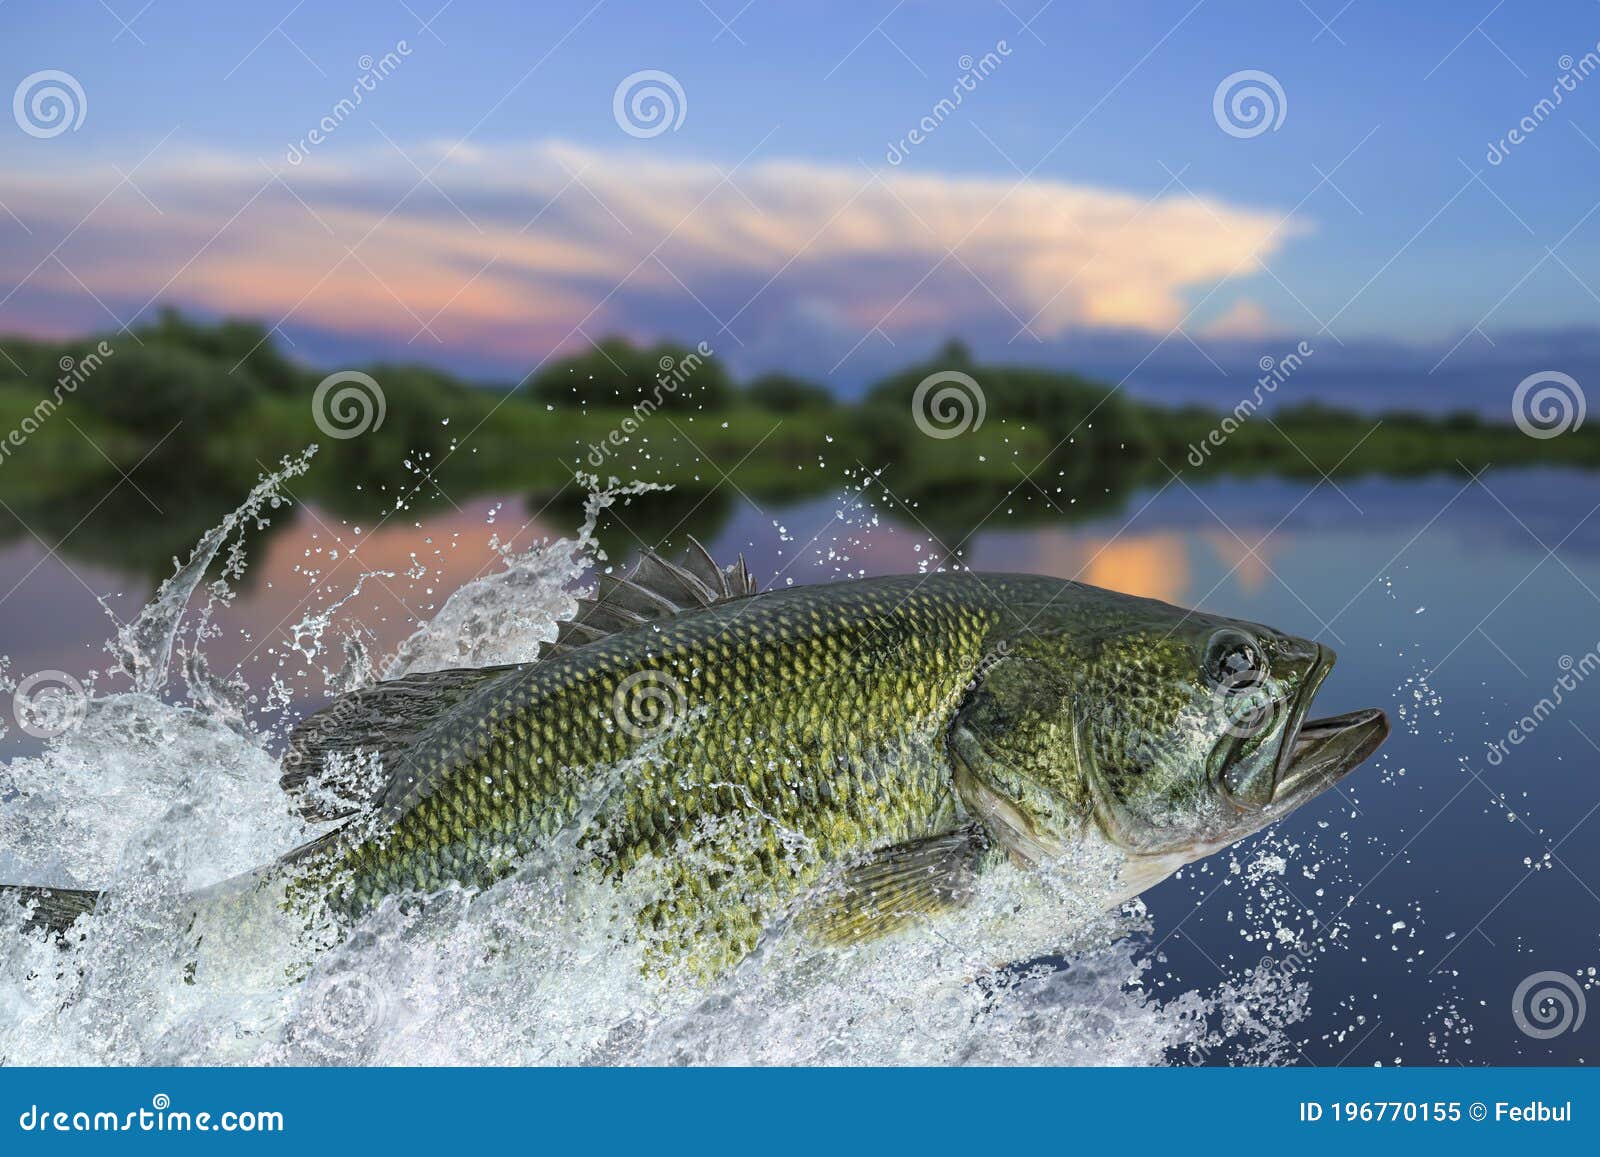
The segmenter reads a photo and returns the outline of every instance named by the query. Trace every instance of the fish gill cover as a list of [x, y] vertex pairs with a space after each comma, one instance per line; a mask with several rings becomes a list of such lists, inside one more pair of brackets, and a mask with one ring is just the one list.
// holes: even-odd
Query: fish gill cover
[[[823, 947], [775, 922], [741, 966], [711, 981], [649, 962], [638, 938], [619, 934], [654, 895], [646, 868], [614, 885], [572, 870], [577, 838], [559, 839], [481, 895], [454, 889], [421, 908], [387, 900], [341, 939], [272, 902], [238, 904], [219, 917], [193, 919], [178, 897], [269, 862], [327, 829], [299, 819], [278, 786], [283, 741], [308, 704], [377, 679], [454, 666], [531, 661], [576, 607], [575, 591], [606, 561], [593, 533], [600, 512], [651, 487], [592, 484], [578, 534], [514, 551], [486, 526], [499, 568], [444, 595], [416, 555], [403, 573], [371, 571], [290, 628], [287, 643], [259, 645], [258, 675], [217, 677], [206, 664], [205, 643], [226, 629], [229, 604], [245, 578], [248, 536], [289, 506], [287, 483], [309, 467], [309, 452], [264, 478], [107, 646], [114, 664], [79, 681], [84, 691], [55, 704], [82, 717], [33, 754], [0, 766], [0, 879], [106, 889], [113, 901], [80, 922], [66, 949], [12, 917], [0, 933], [0, 1062], [8, 1064], [1137, 1064], [1296, 1061], [1310, 994], [1296, 953], [1339, 951], [1341, 927], [1315, 924], [1274, 882], [1292, 859], [1303, 874], [1336, 887], [1341, 844], [1306, 849], [1269, 834], [1198, 870], [1237, 892], [1229, 918], [1264, 956], [1201, 990], [1173, 984], [1140, 900], [1107, 914], [1078, 897], [1069, 878], [1097, 866], [1065, 863], [1051, 874], [1003, 866], [980, 877], [969, 905], [897, 935], [846, 947]], [[430, 596], [431, 615], [388, 657], [371, 654], [371, 633], [338, 613], [370, 581]], [[711, 868], [728, 831], [701, 830], [680, 855]], [[626, 761], [593, 777], [599, 797], [630, 773]], [[348, 550], [343, 535], [325, 528], [324, 561]], [[799, 833], [775, 833], [792, 856], [807, 854]], [[829, 548], [821, 564], [836, 571], [841, 552]]]

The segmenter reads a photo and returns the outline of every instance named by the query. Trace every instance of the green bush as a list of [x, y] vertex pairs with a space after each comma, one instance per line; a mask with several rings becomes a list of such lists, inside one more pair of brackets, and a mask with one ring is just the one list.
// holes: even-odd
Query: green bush
[[80, 404], [111, 424], [155, 440], [171, 433], [170, 442], [187, 443], [237, 419], [249, 409], [259, 385], [244, 367], [231, 374], [221, 364], [184, 348], [151, 344], [139, 346], [125, 339], [75, 390]]
[[282, 354], [269, 329], [258, 322], [229, 318], [208, 326], [185, 319], [175, 309], [162, 309], [155, 325], [137, 331], [139, 339], [148, 345], [160, 345], [188, 351], [218, 363], [225, 372], [248, 370], [257, 385], [271, 393], [285, 395], [296, 393], [320, 378], [298, 368]]
[[746, 400], [759, 407], [777, 413], [791, 414], [806, 411], [820, 411], [832, 409], [837, 405], [830, 391], [824, 387], [792, 375], [781, 373], [768, 373], [757, 378], [744, 389]]
[[[980, 399], [984, 421], [999, 420], [1021, 423], [1043, 431], [1057, 441], [1072, 437], [1079, 445], [1092, 445], [1116, 452], [1149, 446], [1153, 435], [1141, 407], [1103, 386], [1071, 372], [975, 364], [965, 346], [952, 341], [930, 361], [901, 370], [871, 387], [864, 404], [906, 434], [913, 431], [918, 387], [932, 375], [952, 372], [968, 375], [977, 385], [977, 396], [966, 402], [952, 395], [945, 404], [948, 413], [929, 415], [935, 427], [945, 428], [964, 415], [976, 421]], [[920, 408], [925, 415], [936, 405], [940, 386], [924, 393]], [[968, 388], [954, 381], [943, 383], [960, 394], [972, 394]]]

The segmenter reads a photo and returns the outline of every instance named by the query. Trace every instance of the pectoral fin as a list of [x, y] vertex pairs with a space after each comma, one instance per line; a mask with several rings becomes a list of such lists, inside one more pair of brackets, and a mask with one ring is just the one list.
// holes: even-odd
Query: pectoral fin
[[855, 943], [896, 931], [920, 919], [958, 908], [970, 898], [981, 858], [988, 848], [988, 842], [975, 824], [937, 835], [892, 846], [849, 868], [817, 890], [800, 922], [815, 937], [833, 945]]

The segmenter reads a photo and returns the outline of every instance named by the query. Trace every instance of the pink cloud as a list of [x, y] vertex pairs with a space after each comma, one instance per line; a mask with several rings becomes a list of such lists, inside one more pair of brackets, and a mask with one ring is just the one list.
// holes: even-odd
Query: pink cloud
[[[143, 319], [159, 301], [408, 346], [422, 358], [441, 345], [531, 363], [557, 348], [611, 331], [705, 337], [721, 350], [763, 341], [824, 301], [841, 338], [950, 333], [977, 319], [1047, 338], [1080, 324], [1165, 330], [1185, 317], [1192, 298], [1231, 278], [1247, 276], [1291, 235], [1274, 214], [1184, 195], [1157, 199], [1086, 185], [852, 168], [782, 160], [753, 161], [741, 167], [620, 155], [545, 142], [521, 147], [427, 146], [334, 161], [316, 156], [273, 173], [263, 162], [216, 155], [154, 157], [120, 188], [111, 168], [66, 169], [7, 177], [6, 203], [34, 232], [0, 245], [0, 277], [14, 285], [3, 315], [40, 325], [40, 300], [75, 301], [84, 325]], [[1227, 325], [1249, 321], [1235, 306]]]

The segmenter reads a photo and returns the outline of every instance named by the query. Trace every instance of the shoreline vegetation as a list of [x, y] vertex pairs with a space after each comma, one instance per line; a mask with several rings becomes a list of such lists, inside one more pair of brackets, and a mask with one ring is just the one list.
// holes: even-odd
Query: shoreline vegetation
[[639, 347], [614, 337], [572, 356], [551, 360], [516, 389], [477, 386], [421, 365], [377, 364], [328, 376], [292, 362], [262, 325], [241, 320], [201, 324], [168, 310], [152, 325], [126, 333], [58, 341], [0, 337], [0, 542], [37, 537], [75, 558], [159, 575], [244, 494], [260, 473], [315, 442], [320, 450], [295, 496], [345, 517], [381, 516], [401, 500], [418, 513], [486, 494], [520, 494], [575, 523], [582, 497], [574, 472], [671, 485], [674, 491], [637, 500], [630, 523], [710, 537], [738, 499], [724, 472], [751, 498], [781, 502], [831, 493], [873, 478], [939, 537], [954, 545], [1014, 490], [1009, 521], [1071, 521], [1116, 511], [1135, 490], [1180, 475], [1189, 483], [1216, 477], [1414, 476], [1532, 465], [1600, 468], [1600, 430], [1581, 428], [1544, 440], [1466, 412], [1433, 417], [1399, 411], [1373, 416], [1292, 399], [1294, 383], [1270, 387], [1280, 404], [1257, 412], [1258, 383], [1242, 383], [1238, 410], [1152, 405], [1070, 372], [978, 363], [957, 343], [872, 385], [858, 402], [838, 401], [823, 385], [780, 373], [737, 383], [706, 345]]

